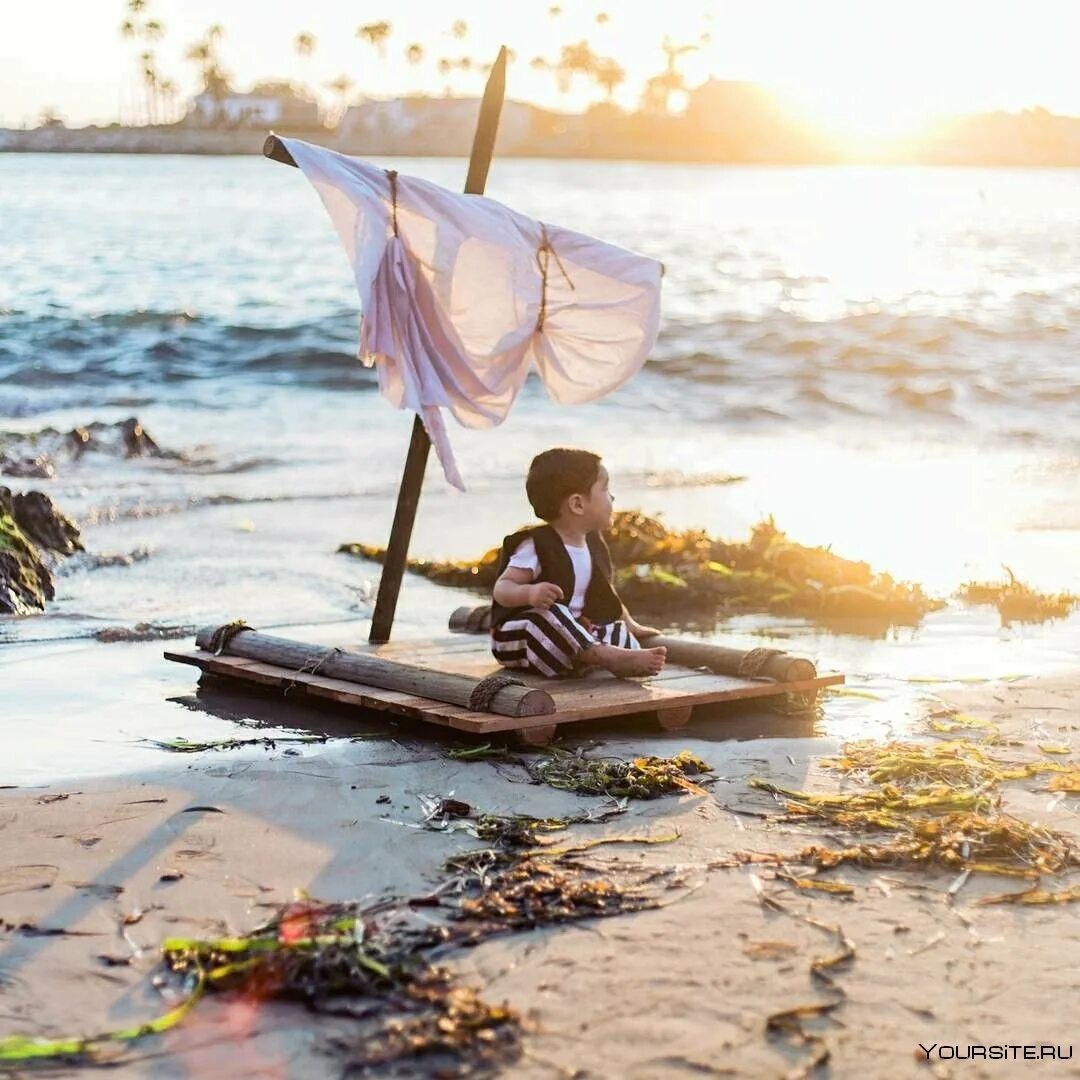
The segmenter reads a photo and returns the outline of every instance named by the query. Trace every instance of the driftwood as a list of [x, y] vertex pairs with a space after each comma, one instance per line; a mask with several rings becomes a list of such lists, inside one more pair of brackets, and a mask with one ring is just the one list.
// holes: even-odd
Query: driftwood
[[[795, 682], [815, 678], [817, 674], [815, 666], [810, 660], [769, 649], [740, 650], [688, 639], [660, 635], [647, 640], [649, 647], [662, 646], [667, 647], [667, 658], [670, 663], [696, 668], [705, 668], [713, 673], [748, 678], [763, 677], [779, 682]], [[490, 629], [490, 605], [475, 607], [460, 607], [453, 612], [449, 621], [449, 627], [453, 632], [482, 633]]]
[[[325, 647], [259, 633], [252, 630], [241, 630], [228, 637], [220, 651], [225, 654], [262, 662], [292, 671], [310, 673], [363, 685], [402, 692], [432, 700], [477, 709], [474, 693], [482, 680], [391, 660], [370, 654]], [[505, 685], [494, 692], [485, 711], [512, 717], [546, 715], [556, 711], [553, 699], [546, 691], [522, 685]], [[205, 627], [198, 631], [195, 642], [203, 651], [214, 652], [220, 627]]]

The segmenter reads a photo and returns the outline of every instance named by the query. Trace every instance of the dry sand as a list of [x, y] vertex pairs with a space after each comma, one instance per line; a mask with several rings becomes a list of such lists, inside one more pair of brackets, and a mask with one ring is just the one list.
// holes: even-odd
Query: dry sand
[[[708, 865], [738, 850], [793, 850], [830, 834], [779, 826], [728, 809], [768, 812], [772, 798], [745, 785], [750, 775], [821, 791], [837, 787], [836, 779], [807, 758], [808, 739], [718, 740], [717, 721], [667, 737], [632, 732], [604, 751], [664, 753], [687, 747], [714, 764], [719, 778], [710, 795], [633, 803], [629, 813], [605, 825], [578, 827], [578, 835], [680, 832], [678, 841], [664, 846], [599, 848], [590, 857], [678, 864], [695, 891], [658, 910], [490, 941], [452, 962], [491, 1002], [505, 1000], [529, 1017], [524, 1056], [504, 1074], [516, 1077], [783, 1076], [806, 1054], [765, 1038], [764, 1019], [779, 1009], [827, 997], [808, 974], [811, 961], [836, 950], [822, 930], [759, 903], [752, 874], [791, 911], [841, 926], [858, 951], [854, 963], [836, 977], [849, 996], [832, 1023], [822, 1024], [833, 1076], [1080, 1076], [1080, 1047], [1070, 1061], [925, 1062], [917, 1045], [1044, 1044], [1069, 1048], [1074, 1034], [1080, 974], [1079, 907], [976, 907], [979, 896], [1025, 887], [1012, 879], [973, 876], [947, 904], [952, 874], [840, 870], [833, 877], [856, 885], [854, 900], [796, 892], [759, 867], [709, 870]], [[507, 780], [490, 763], [450, 761], [433, 742], [333, 744], [297, 755], [276, 751], [205, 753], [183, 767], [112, 781], [0, 792], [0, 920], [69, 931], [63, 936], [32, 936], [7, 928], [0, 936], [0, 1034], [85, 1035], [160, 1014], [165, 1004], [151, 982], [158, 942], [171, 934], [210, 935], [249, 929], [299, 887], [324, 900], [427, 892], [442, 859], [476, 841], [408, 827], [422, 818], [418, 794], [449, 794], [489, 810], [547, 815], [573, 812], [590, 800]], [[322, 1050], [329, 1032], [348, 1033], [348, 1022], [313, 1017], [300, 1007], [235, 1005], [205, 1000], [180, 1029], [134, 1047], [118, 1076], [340, 1076], [342, 1063]], [[1026, 743], [1010, 753], [1037, 755], [1036, 743], [1080, 740], [1079, 675], [940, 690], [942, 696]], [[1026, 818], [1076, 833], [1078, 798], [1051, 799], [1040, 779], [1009, 784], [1006, 805]], [[98, 955], [128, 955], [133, 945], [141, 951], [130, 967], [105, 967]], [[776, 959], [752, 958], [759, 942], [781, 942]], [[123, 916], [144, 911], [124, 936]]]

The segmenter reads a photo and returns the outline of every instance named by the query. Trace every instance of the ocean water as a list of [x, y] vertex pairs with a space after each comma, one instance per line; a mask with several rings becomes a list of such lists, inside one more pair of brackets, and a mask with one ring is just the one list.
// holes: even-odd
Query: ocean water
[[[521, 482], [531, 454], [555, 443], [594, 447], [607, 458], [618, 503], [735, 539], [768, 514], [798, 542], [821, 543], [946, 596], [969, 578], [1001, 578], [1003, 564], [1041, 588], [1080, 591], [1080, 170], [885, 168], [761, 168], [586, 162], [496, 161], [487, 191], [517, 209], [655, 256], [666, 264], [662, 330], [654, 355], [640, 377], [601, 403], [559, 410], [531, 383], [501, 429], [451, 434], [469, 491], [451, 493], [434, 465], [429, 472], [412, 549], [418, 556], [475, 556], [529, 517]], [[148, 713], [178, 724], [186, 706], [150, 708], [193, 679], [163, 667], [149, 648], [91, 643], [94, 630], [144, 621], [181, 627], [241, 616], [253, 624], [327, 626], [363, 639], [379, 569], [333, 553], [343, 539], [385, 542], [411, 420], [388, 406], [355, 356], [358, 311], [347, 263], [318, 199], [298, 171], [258, 158], [0, 155], [0, 431], [23, 432], [138, 416], [159, 443], [188, 459], [120, 461], [97, 453], [59, 466], [55, 479], [2, 481], [46, 490], [79, 521], [92, 554], [140, 553], [131, 565], [100, 567], [78, 558], [60, 569], [57, 600], [44, 615], [0, 621], [0, 665], [7, 664], [5, 714], [31, 726], [52, 706], [39, 685], [53, 651], [123, 668], [116, 694], [138, 683]], [[1001, 628], [994, 610], [950, 607], [919, 627], [874, 640], [778, 620], [734, 620], [717, 630], [726, 640], [782, 639], [870, 683], [913, 675], [976, 676], [1067, 667], [1080, 644], [1077, 618], [1042, 626]], [[439, 631], [461, 595], [410, 579], [399, 607], [401, 635]], [[392, 165], [458, 189], [464, 161], [411, 159]], [[718, 472], [746, 476], [739, 484], [686, 486], [685, 479]]]

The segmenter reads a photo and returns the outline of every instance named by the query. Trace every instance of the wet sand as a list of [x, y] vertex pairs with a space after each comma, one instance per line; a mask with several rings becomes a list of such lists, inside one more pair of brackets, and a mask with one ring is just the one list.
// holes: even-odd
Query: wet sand
[[[739, 850], [793, 851], [815, 841], [836, 845], [831, 830], [771, 825], [755, 815], [773, 810], [772, 798], [747, 786], [750, 775], [817, 791], [838, 787], [814, 758], [833, 749], [786, 720], [762, 738], [741, 742], [738, 714], [696, 723], [674, 736], [657, 736], [642, 724], [611, 730], [601, 752], [624, 756], [690, 749], [712, 763], [719, 779], [708, 795], [631, 803], [629, 812], [605, 825], [577, 826], [572, 836], [680, 833], [672, 844], [597, 849], [588, 857], [599, 865], [617, 859], [679, 867], [691, 892], [657, 910], [490, 941], [450, 962], [488, 1001], [507, 1001], [529, 1019], [524, 1055], [507, 1076], [777, 1076], [799, 1066], [808, 1053], [765, 1038], [765, 1018], [780, 1009], [829, 997], [808, 973], [812, 959], [835, 952], [831, 938], [791, 913], [842, 926], [858, 955], [836, 978], [849, 998], [821, 1030], [831, 1050], [833, 1076], [1015, 1076], [1018, 1062], [924, 1062], [918, 1045], [1053, 1044], [1068, 1052], [1080, 978], [1076, 907], [975, 907], [979, 896], [1025, 888], [1023, 880], [975, 875], [947, 902], [954, 873], [834, 871], [829, 877], [855, 885], [854, 899], [801, 893], [770, 877], [769, 867], [709, 868]], [[312, 747], [207, 752], [124, 777], [0, 791], [0, 920], [68, 931], [61, 936], [31, 936], [7, 928], [0, 938], [0, 1034], [75, 1035], [105, 1030], [160, 1014], [167, 1006], [150, 981], [160, 940], [171, 935], [207, 936], [249, 930], [300, 888], [327, 901], [427, 893], [443, 859], [477, 841], [421, 829], [420, 794], [452, 795], [487, 810], [561, 816], [597, 801], [511, 781], [490, 763], [454, 761], [424, 731], [400, 730], [379, 739]], [[324, 1052], [329, 1034], [348, 1032], [348, 1022], [314, 1017], [299, 1006], [258, 1006], [208, 998], [178, 1030], [135, 1046], [119, 1076], [337, 1076], [341, 1062]], [[994, 721], [1010, 739], [1009, 757], [1037, 757], [1039, 742], [1073, 744], [1080, 738], [1080, 673], [934, 690], [967, 713]], [[1006, 785], [1005, 807], [1028, 819], [1076, 834], [1078, 799], [1050, 797], [1041, 778]], [[1036, 1064], [1042, 1076], [1080, 1076], [1078, 1057]], [[764, 908], [751, 881], [754, 873], [787, 911]], [[790, 945], [777, 959], [754, 958], [756, 942]], [[104, 967], [98, 955], [128, 955], [137, 950], [132, 966]]]

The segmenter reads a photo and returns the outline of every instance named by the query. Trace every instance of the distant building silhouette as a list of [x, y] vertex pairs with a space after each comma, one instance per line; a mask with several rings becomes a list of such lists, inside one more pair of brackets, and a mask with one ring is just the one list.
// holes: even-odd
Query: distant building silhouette
[[[1080, 118], [1055, 115], [1042, 108], [944, 118], [926, 124], [922, 131], [901, 141], [883, 137], [863, 141], [857, 149], [838, 145], [819, 127], [758, 83], [713, 79], [685, 92], [686, 108], [673, 114], [653, 101], [650, 108], [629, 112], [606, 100], [581, 113], [566, 114], [515, 101], [504, 103], [496, 149], [502, 156], [762, 164], [823, 164], [853, 162], [901, 164], [1080, 166]], [[247, 92], [234, 91], [221, 79], [194, 98], [182, 123], [151, 128], [113, 126], [66, 129], [45, 117], [36, 129], [0, 131], [0, 150], [112, 151], [135, 153], [256, 153], [262, 144], [256, 133], [272, 128], [315, 138], [347, 153], [363, 156], [465, 156], [470, 150], [480, 103], [478, 98], [413, 96], [368, 100], [348, 106], [335, 130], [324, 127], [318, 105], [303, 89], [284, 81], [261, 82]], [[670, 98], [670, 85], [659, 86]]]
[[[467, 153], [476, 124], [480, 102], [479, 98], [417, 96], [390, 99], [370, 99], [351, 106], [346, 110], [336, 130], [336, 140], [339, 145], [371, 154], [454, 154]], [[527, 145], [534, 132], [534, 113], [541, 112], [532, 106], [512, 101], [506, 101], [500, 118], [497, 147], [503, 153], [514, 153]]]
[[194, 97], [184, 123], [190, 126], [267, 128], [275, 126], [285, 128], [313, 128], [321, 126], [318, 103], [290, 83], [281, 81], [268, 81], [257, 84], [247, 93], [229, 89], [216, 93], [206, 90]]

